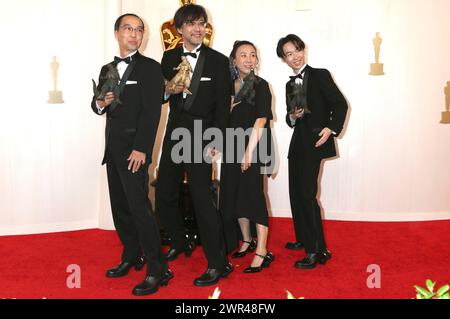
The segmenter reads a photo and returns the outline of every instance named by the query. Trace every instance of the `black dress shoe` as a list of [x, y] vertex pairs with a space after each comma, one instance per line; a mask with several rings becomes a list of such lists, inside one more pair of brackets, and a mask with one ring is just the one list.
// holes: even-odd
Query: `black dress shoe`
[[226, 278], [234, 269], [231, 263], [228, 263], [224, 268], [224, 270], [212, 269], [207, 269], [205, 273], [203, 273], [200, 277], [195, 279], [194, 281], [194, 285], [197, 286], [208, 286], [216, 284], [221, 278]]
[[124, 276], [128, 274], [129, 270], [133, 267], [138, 271], [142, 269], [144, 267], [145, 263], [145, 259], [141, 256], [137, 261], [133, 263], [131, 262], [122, 262], [117, 266], [114, 268], [107, 270], [106, 275], [107, 277], [112, 278], [116, 278]]
[[327, 249], [326, 251], [318, 253], [312, 253], [308, 254], [305, 258], [301, 260], [296, 262], [295, 265], [296, 268], [305, 269], [312, 269], [316, 267], [318, 263], [325, 265], [328, 260], [331, 259], [331, 254]]
[[234, 268], [232, 264], [228, 262], [221, 276], [223, 278], [229, 277], [227, 276], [234, 271]]
[[192, 242], [183, 248], [170, 248], [165, 257], [166, 257], [166, 260], [170, 261], [174, 261], [178, 256], [179, 254], [184, 253], [186, 257], [190, 257], [195, 247], [195, 244]]
[[295, 250], [302, 250], [304, 248], [304, 244], [300, 242], [287, 242], [285, 246], [286, 249]]
[[243, 241], [243, 243], [245, 243], [249, 244], [249, 245], [246, 250], [242, 251], [238, 251], [232, 254], [231, 258], [240, 258], [244, 257], [247, 253], [251, 253], [254, 252], [257, 246], [257, 244], [256, 240], [253, 239], [252, 241]]
[[173, 273], [170, 269], [165, 272], [161, 278], [159, 278], [152, 276], [147, 276], [144, 280], [143, 282], [142, 282], [133, 289], [132, 293], [136, 296], [143, 296], [155, 293], [157, 292], [160, 286], [167, 286], [169, 282], [173, 277]]
[[263, 259], [263, 261], [261, 265], [257, 267], [254, 267], [250, 266], [245, 269], [244, 268], [244, 273], [254, 273], [259, 272], [264, 268], [268, 268], [270, 265], [273, 260], [274, 262], [275, 256], [270, 252], [268, 252], [265, 256], [257, 254], [255, 255]]
[[326, 263], [330, 258], [331, 260], [331, 253], [327, 248], [323, 253], [322, 251], [319, 261], [319, 263], [323, 264], [327, 264]]

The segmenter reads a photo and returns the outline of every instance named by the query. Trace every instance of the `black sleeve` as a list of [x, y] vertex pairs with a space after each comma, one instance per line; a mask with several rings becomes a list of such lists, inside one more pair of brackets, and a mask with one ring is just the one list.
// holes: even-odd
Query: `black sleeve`
[[326, 101], [330, 114], [330, 118], [326, 126], [336, 133], [338, 136], [342, 130], [345, 120], [348, 108], [348, 105], [345, 98], [339, 89], [336, 85], [329, 71], [324, 69], [319, 79], [320, 89]]
[[164, 89], [164, 83], [163, 76], [160, 64], [153, 60], [151, 63], [147, 63], [142, 71], [143, 73], [140, 89], [142, 108], [138, 118], [137, 129], [133, 149], [147, 154], [149, 163], [151, 161], [151, 157], [160, 119], [162, 104]]
[[215, 121], [214, 125], [221, 130], [225, 137], [225, 131], [228, 124], [231, 102], [231, 75], [229, 69], [229, 64], [228, 59], [224, 56], [220, 55], [217, 60], [216, 77], [217, 75], [216, 86], [216, 100]]
[[271, 107], [272, 103], [272, 97], [269, 86], [267, 82], [261, 79], [261, 82], [256, 85], [255, 99], [256, 105], [256, 118], [265, 118], [269, 121], [273, 119]]
[[167, 52], [164, 52], [161, 62], [162, 73], [164, 78], [169, 81], [171, 80], [171, 70], [174, 67], [169, 65], [169, 60], [168, 55], [170, 54], [166, 51]]

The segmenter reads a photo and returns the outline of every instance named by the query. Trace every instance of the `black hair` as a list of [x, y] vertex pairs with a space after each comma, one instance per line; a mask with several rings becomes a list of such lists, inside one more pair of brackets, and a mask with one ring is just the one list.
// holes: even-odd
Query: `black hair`
[[114, 25], [114, 31], [118, 31], [121, 25], [122, 21], [124, 17], [131, 16], [139, 19], [142, 23], [143, 28], [145, 28], [144, 22], [143, 21], [138, 15], [131, 13], [126, 13], [117, 18], [117, 19]]
[[204, 19], [206, 24], [208, 21], [207, 14], [205, 8], [202, 6], [194, 4], [189, 4], [183, 6], [179, 8], [175, 14], [174, 19], [174, 23], [176, 28], [179, 29], [181, 28], [183, 24], [187, 22], [191, 22], [199, 19], [202, 18]]
[[282, 38], [278, 41], [277, 48], [276, 47], [277, 56], [281, 58], [284, 58], [284, 53], [283, 49], [284, 45], [290, 42], [300, 51], [301, 51], [305, 49], [305, 44], [301, 39], [301, 38], [294, 34], [288, 34], [286, 37]]
[[234, 42], [232, 51], [231, 51], [229, 59], [231, 76], [233, 80], [235, 80], [239, 77], [239, 73], [235, 65], [234, 64], [234, 60], [236, 59], [236, 55], [238, 48], [244, 45], [248, 45], [252, 46], [255, 50], [257, 59], [258, 59], [257, 50], [256, 46], [251, 42], [246, 40], [239, 40]]

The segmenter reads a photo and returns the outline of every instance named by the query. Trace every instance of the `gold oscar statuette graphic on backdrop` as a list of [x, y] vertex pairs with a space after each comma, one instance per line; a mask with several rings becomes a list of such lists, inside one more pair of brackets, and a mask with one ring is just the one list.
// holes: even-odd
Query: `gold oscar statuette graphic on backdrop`
[[385, 74], [383, 70], [383, 68], [384, 64], [380, 63], [379, 64], [380, 51], [382, 40], [382, 39], [379, 34], [379, 32], [377, 32], [375, 37], [373, 40], [375, 55], [375, 63], [370, 64], [370, 71], [369, 75], [375, 75], [373, 76], [383, 75]]
[[441, 123], [448, 124], [450, 124], [450, 81], [448, 81], [446, 87], [444, 87], [445, 99], [445, 111], [441, 113]]
[[[181, 36], [177, 30], [174, 23], [173, 19], [170, 20], [163, 23], [160, 30], [164, 51], [170, 50], [179, 47], [183, 45], [183, 41]], [[205, 46], [211, 47], [213, 38], [214, 30], [212, 24], [208, 23], [205, 30], [206, 34], [203, 42]], [[180, 7], [186, 5], [195, 4], [195, 0], [179, 0]]]
[[58, 61], [56, 56], [54, 56], [52, 61], [50, 65], [52, 72], [53, 87], [53, 91], [49, 91], [49, 96], [48, 103], [51, 104], [64, 104], [62, 91], [58, 91], [57, 88], [58, 73], [59, 65]]
[[307, 11], [311, 10], [311, 0], [296, 0], [295, 3], [295, 10], [298, 11]]

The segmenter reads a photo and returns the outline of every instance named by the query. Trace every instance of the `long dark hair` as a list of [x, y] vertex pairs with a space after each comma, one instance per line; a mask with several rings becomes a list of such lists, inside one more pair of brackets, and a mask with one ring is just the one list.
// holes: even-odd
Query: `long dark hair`
[[[243, 45], [248, 45], [252, 46], [255, 50], [255, 52], [257, 52], [257, 48], [256, 47], [252, 42], [245, 40], [239, 40], [234, 42], [233, 48], [230, 54], [229, 61], [230, 66], [230, 71], [232, 79], [235, 80], [240, 77], [239, 76], [239, 72], [236, 67], [234, 63], [234, 61], [236, 58], [236, 53], [239, 47]], [[256, 54], [256, 56], [258, 60], [258, 56]]]

